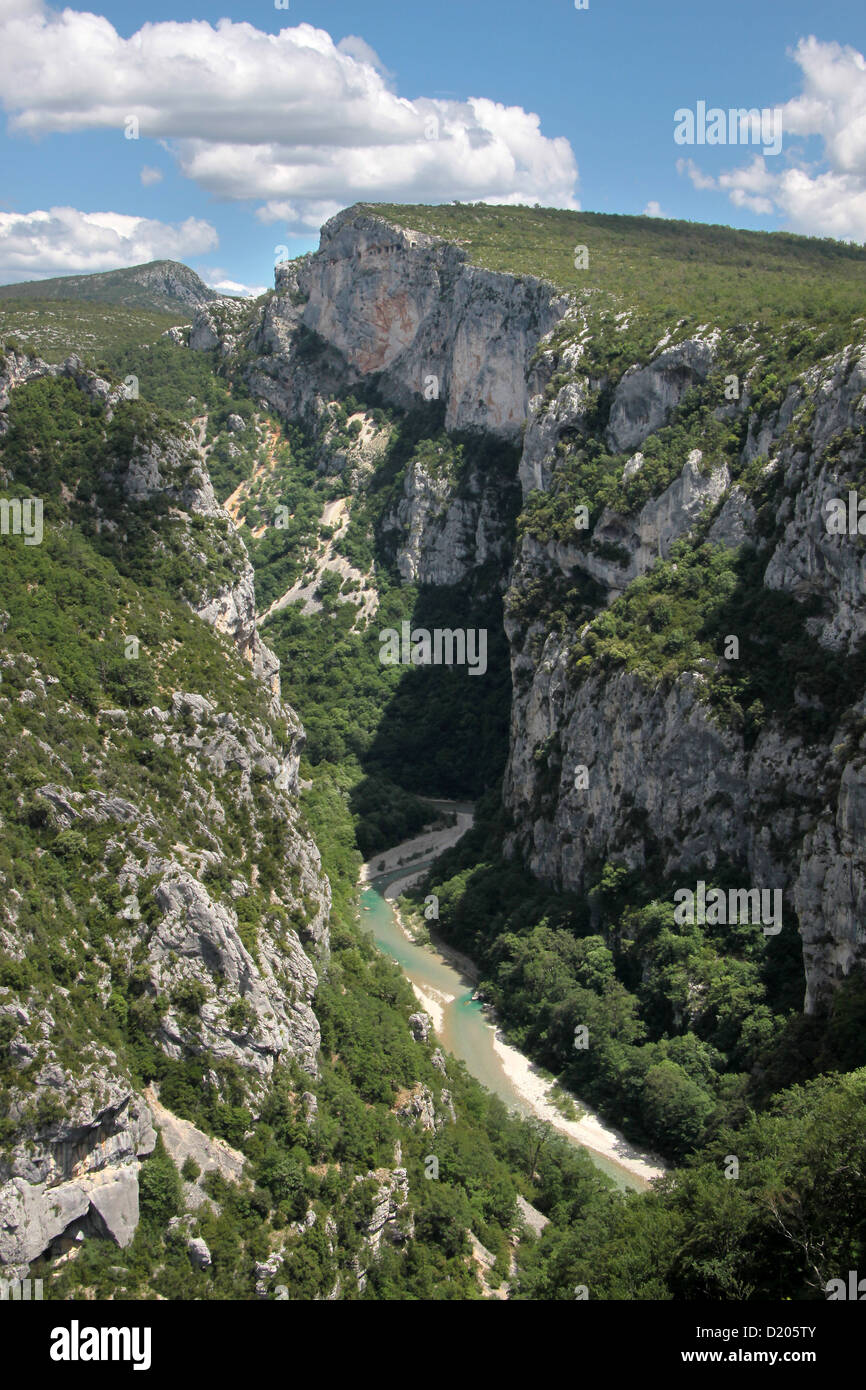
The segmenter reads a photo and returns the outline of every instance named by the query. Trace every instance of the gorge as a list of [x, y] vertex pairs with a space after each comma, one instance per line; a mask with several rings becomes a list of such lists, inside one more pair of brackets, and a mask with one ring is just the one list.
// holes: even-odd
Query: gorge
[[[481, 206], [410, 208], [357, 205], [328, 221], [317, 253], [276, 266], [275, 289], [252, 303], [208, 296], [158, 340], [47, 363], [8, 339], [0, 364], [0, 465], [13, 496], [44, 497], [44, 543], [4, 536], [2, 716], [12, 754], [3, 818], [15, 843], [0, 865], [7, 891], [0, 933], [3, 1117], [0, 1169], [0, 1262], [18, 1276], [44, 1273], [57, 1296], [157, 1286], [163, 1297], [420, 1297], [570, 1298], [577, 1283], [597, 1297], [821, 1297], [853, 1238], [840, 1213], [863, 1211], [864, 973], [864, 569], [861, 539], [825, 526], [826, 502], [864, 483], [866, 253], [855, 247], [633, 218]], [[412, 911], [434, 898], [442, 943], [469, 956], [507, 1037], [638, 1149], [659, 1153], [671, 1171], [627, 1197], [570, 1144], [483, 1093], [452, 1053], [494, 1091], [495, 1054], [478, 1006], [443, 1020], [446, 1055], [421, 1028], [408, 984], [368, 942], [363, 907], [394, 960], [440, 985], [368, 887], [358, 915], [357, 872], [429, 824], [427, 797], [475, 802], [475, 822], [404, 888]], [[772, 886], [782, 902], [770, 931], [752, 914], [683, 919], [676, 893], [699, 882], [721, 898]], [[382, 660], [382, 651], [412, 632], [446, 633], [454, 660]], [[520, 1223], [518, 1198], [547, 1221], [539, 1237]], [[165, 1113], [196, 1131], [182, 1152]], [[589, 245], [591, 274], [575, 268], [573, 244]]]

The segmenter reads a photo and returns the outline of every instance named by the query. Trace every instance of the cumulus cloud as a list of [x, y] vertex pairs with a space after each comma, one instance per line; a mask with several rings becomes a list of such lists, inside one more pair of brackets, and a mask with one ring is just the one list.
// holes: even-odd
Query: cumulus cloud
[[206, 278], [206, 283], [212, 288], [223, 294], [253, 298], [257, 298], [266, 292], [268, 286], [249, 286], [228, 278], [212, 279]]
[[0, 275], [6, 283], [63, 274], [103, 271], [158, 259], [178, 259], [212, 251], [218, 244], [217, 232], [208, 222], [191, 218], [174, 225], [150, 219], [111, 212], [83, 212], [67, 206], [24, 213], [0, 213]]
[[140, 180], [143, 186], [147, 187], [163, 181], [163, 172], [157, 168], [152, 166], [144, 165], [140, 172]]
[[643, 210], [642, 215], [656, 218], [660, 218], [665, 216], [662, 210], [660, 203], [656, 200], [649, 200]]
[[265, 220], [274, 220], [290, 208], [298, 228], [312, 226], [314, 205], [341, 206], [354, 200], [535, 202], [575, 208], [576, 163], [568, 139], [543, 136], [537, 115], [478, 96], [465, 101], [398, 97], [373, 49], [355, 35], [336, 44], [327, 32], [305, 23], [270, 34], [231, 20], [149, 23], [125, 40], [106, 18], [67, 9], [58, 15], [33, 3], [25, 16], [17, 6], [0, 11], [0, 95], [14, 131], [33, 134], [123, 128], [129, 116], [137, 117], [141, 138], [158, 138], [172, 150], [184, 174], [219, 198], [260, 200]]
[[[780, 216], [791, 231], [866, 242], [866, 58], [855, 48], [810, 37], [801, 40], [791, 54], [803, 73], [803, 91], [780, 108], [788, 162], [779, 169], [762, 156], [713, 177], [686, 158], [677, 162], [678, 171], [688, 176], [696, 188], [726, 192], [734, 206], [745, 207], [759, 214]], [[821, 145], [809, 159], [803, 142], [817, 141]], [[790, 136], [801, 137], [799, 146], [790, 147]]]

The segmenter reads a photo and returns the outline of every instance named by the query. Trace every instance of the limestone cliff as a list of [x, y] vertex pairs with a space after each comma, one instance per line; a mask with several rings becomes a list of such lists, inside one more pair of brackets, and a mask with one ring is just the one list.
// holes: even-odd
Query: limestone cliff
[[[654, 349], [611, 377], [594, 365], [592, 316], [585, 306], [542, 281], [479, 270], [459, 247], [352, 207], [324, 226], [319, 252], [277, 269], [276, 288], [247, 341], [250, 384], [290, 419], [317, 419], [328, 400], [366, 379], [403, 409], [438, 398], [448, 432], [471, 431], [521, 446], [518, 476], [526, 504], [567, 495], [580, 502], [580, 473], [565, 487], [563, 470], [576, 446], [592, 441], [611, 458], [623, 501], [597, 508], [586, 529], [525, 527], [511, 556], [505, 486], [477, 466], [458, 482], [426, 460], [412, 459], [380, 528], [404, 580], [436, 585], [460, 584], [491, 559], [510, 589], [507, 629], [512, 648], [513, 698], [505, 803], [515, 822], [508, 846], [550, 883], [582, 890], [608, 858], [638, 867], [652, 859], [668, 875], [735, 864], [748, 883], [771, 883], [784, 889], [787, 929], [802, 932], [807, 1008], [812, 1010], [865, 955], [861, 698], [836, 712], [833, 731], [812, 739], [769, 717], [755, 739], [713, 717], [703, 662], [660, 684], [621, 669], [574, 669], [574, 652], [586, 625], [688, 538], [735, 551], [744, 545], [769, 546], [758, 583], [808, 606], [806, 625], [819, 649], [853, 653], [864, 628], [862, 551], [857, 537], [829, 535], [824, 511], [862, 466], [866, 361], [862, 342], [802, 370], [773, 409], [759, 398], [764, 347], [745, 332], [736, 340], [742, 389], [722, 394], [733, 348], [728, 334], [717, 326], [671, 323]], [[652, 470], [645, 456], [695, 395], [716, 402], [712, 416], [741, 440], [733, 451], [678, 444], [661, 482], [644, 482]], [[577, 584], [589, 595], [577, 626], [550, 621], [555, 595]], [[816, 702], [798, 687], [796, 670], [780, 670], [797, 706]], [[589, 788], [574, 788], [577, 766], [589, 769]]]
[[[743, 462], [757, 461], [763, 479], [773, 479], [773, 500], [758, 522], [751, 498], [731, 478], [727, 463], [688, 453], [680, 476], [631, 515], [604, 508], [589, 537], [541, 542], [526, 533], [515, 558], [509, 619], [514, 687], [511, 747], [504, 794], [516, 825], [510, 842], [541, 878], [568, 888], [585, 890], [603, 862], [611, 859], [638, 868], [656, 855], [666, 877], [713, 870], [725, 859], [739, 867], [745, 884], [772, 884], [784, 890], [786, 929], [802, 932], [807, 1010], [811, 1011], [866, 954], [862, 826], [862, 695], [839, 713], [830, 733], [814, 740], [767, 720], [753, 745], [714, 717], [708, 699], [708, 673], [701, 664], [660, 685], [623, 670], [599, 670], [577, 679], [572, 653], [583, 632], [546, 632], [544, 622], [524, 621], [521, 602], [531, 584], [570, 583], [583, 574], [599, 584], [602, 605], [611, 604], [702, 522], [706, 541], [729, 548], [769, 538], [758, 583], [812, 605], [806, 625], [816, 646], [854, 659], [862, 632], [866, 575], [858, 536], [829, 534], [826, 503], [847, 493], [848, 483], [862, 465], [866, 375], [866, 344], [861, 342], [808, 372], [791, 387], [778, 410], [760, 420], [750, 413], [748, 393], [735, 408], [747, 418]], [[560, 464], [555, 445], [574, 420], [587, 384], [577, 377], [550, 402], [534, 402], [521, 471], [525, 489], [551, 487]], [[655, 367], [625, 373], [614, 395], [608, 432], [625, 451], [642, 442], [676, 392], [658, 387], [665, 353]], [[797, 672], [780, 663], [779, 680], [791, 683], [793, 702], [810, 703], [797, 688]], [[625, 478], [641, 469], [640, 452], [622, 465]], [[575, 785], [578, 767], [587, 768], [588, 786]], [[604, 541], [617, 546], [615, 557], [603, 550]]]

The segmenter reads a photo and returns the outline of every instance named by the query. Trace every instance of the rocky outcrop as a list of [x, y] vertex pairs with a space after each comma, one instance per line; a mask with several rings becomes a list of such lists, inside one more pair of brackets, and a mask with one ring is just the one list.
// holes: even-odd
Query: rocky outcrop
[[[278, 709], [280, 696], [279, 659], [261, 638], [256, 622], [256, 611], [253, 568], [246, 555], [236, 582], [204, 597], [196, 607], [198, 614], [219, 631], [228, 633], [245, 659], [249, 662], [253, 675], [270, 693], [273, 699], [272, 709]], [[297, 763], [303, 736], [300, 723], [294, 712], [282, 705], [281, 710], [294, 735], [291, 757], [291, 790], [297, 791]]]
[[365, 1178], [358, 1176], [355, 1181], [375, 1180], [378, 1184], [373, 1197], [372, 1212], [369, 1218], [364, 1238], [366, 1249], [373, 1258], [377, 1255], [383, 1238], [397, 1244], [403, 1244], [414, 1236], [414, 1220], [409, 1203], [409, 1182], [406, 1168], [398, 1167], [392, 1170], [380, 1169], [369, 1172]]
[[104, 406], [109, 420], [118, 401], [129, 398], [131, 387], [125, 384], [111, 384], [86, 367], [80, 357], [72, 355], [59, 364], [49, 364], [37, 357], [18, 351], [5, 351], [0, 358], [0, 438], [8, 431], [8, 409], [11, 391], [19, 386], [42, 377], [67, 378], [73, 381], [87, 398]]
[[440, 1102], [441, 1108], [436, 1117], [436, 1129], [440, 1128], [445, 1123], [457, 1123], [457, 1116], [451, 1093], [449, 1089], [443, 1088], [440, 1094]]
[[540, 1211], [529, 1203], [522, 1195], [518, 1194], [516, 1199], [519, 1217], [534, 1237], [539, 1238], [542, 1234], [544, 1229], [549, 1223], [549, 1219]]
[[204, 351], [219, 350], [222, 355], [228, 355], [236, 348], [241, 330], [249, 317], [249, 305], [241, 301], [225, 297], [218, 297], [205, 305], [198, 305], [188, 335], [188, 345], [194, 350]]
[[[528, 402], [528, 412], [518, 476], [523, 490], [524, 498], [533, 490], [548, 491], [557, 465], [556, 446], [563, 437], [579, 437], [587, 433], [586, 418], [592, 391], [602, 383], [591, 378], [579, 377], [562, 385], [551, 400], [542, 392], [533, 393]], [[578, 345], [571, 350], [567, 349], [560, 355], [570, 369], [576, 368], [582, 356], [582, 348]]]
[[430, 1015], [421, 1011], [412, 1014], [409, 1019], [409, 1025], [412, 1035], [416, 1041], [425, 1043], [428, 1041], [433, 1024]]
[[557, 295], [549, 284], [529, 277], [515, 278], [468, 265], [465, 253], [451, 243], [391, 225], [381, 218], [350, 208], [323, 226], [319, 251], [298, 269], [299, 294], [306, 297], [301, 316], [303, 324], [340, 353], [351, 369], [361, 377], [375, 375], [394, 404], [409, 406], [422, 399], [441, 399], [445, 404], [445, 427], [449, 430], [479, 429], [503, 437], [516, 437], [527, 412], [529, 363], [538, 340], [552, 329], [568, 308], [567, 296]]
[[[866, 427], [866, 343], [845, 350], [823, 370], [809, 373], [804, 386], [811, 394], [814, 413], [809, 432], [811, 448], [808, 453], [792, 446], [780, 449], [773, 466], [782, 470], [786, 495], [784, 531], [773, 552], [763, 580], [768, 588], [786, 590], [801, 599], [814, 596], [821, 599], [828, 617], [815, 627], [820, 642], [827, 647], [851, 651], [866, 631], [866, 562], [857, 535], [835, 534], [828, 529], [828, 503], [833, 499], [848, 500], [848, 479], [862, 470], [863, 432]], [[775, 436], [784, 426], [786, 413], [770, 425]]]
[[[17, 1123], [17, 1136], [12, 1148], [0, 1160], [0, 1265], [6, 1278], [25, 1278], [31, 1261], [62, 1239], [70, 1240], [80, 1232], [105, 1236], [123, 1248], [132, 1240], [138, 1221], [138, 1185], [139, 1159], [152, 1152], [155, 1142], [151, 1113], [144, 1100], [111, 1070], [113, 1059], [109, 1056], [76, 1074], [50, 1062], [34, 1078], [35, 1092], [12, 1091], [7, 1119]], [[53, 1110], [58, 1118], [45, 1122], [39, 1116]]]
[[429, 1088], [419, 1081], [414, 1088], [412, 1092], [402, 1104], [398, 1104], [396, 1111], [397, 1116], [411, 1124], [418, 1124], [422, 1130], [433, 1130], [436, 1125], [436, 1120], [433, 1096]]
[[[159, 1131], [167, 1152], [180, 1171], [189, 1159], [199, 1171], [198, 1177], [186, 1183], [187, 1205], [200, 1205], [203, 1199], [202, 1180], [210, 1173], [216, 1173], [228, 1183], [240, 1183], [244, 1175], [245, 1158], [241, 1152], [233, 1148], [224, 1140], [209, 1136], [190, 1122], [174, 1114], [159, 1101], [157, 1087], [153, 1083], [145, 1089], [144, 1095], [155, 1129]], [[191, 1187], [196, 1189], [196, 1196], [190, 1192]]]
[[[529, 534], [523, 538], [514, 576], [519, 587], [524, 570], [542, 571], [554, 567], [566, 576], [578, 569], [604, 587], [610, 603], [636, 578], [645, 573], [659, 560], [667, 557], [673, 544], [688, 535], [707, 507], [713, 508], [727, 495], [732, 477], [725, 462], [705, 469], [700, 449], [689, 452], [680, 475], [663, 492], [647, 501], [636, 515], [626, 515], [605, 507], [586, 544], [578, 545], [552, 540], [543, 545]], [[745, 538], [745, 524], [749, 514], [747, 498], [742, 500], [737, 514], [733, 496], [716, 523], [713, 539], [719, 544], [739, 545]], [[629, 462], [643, 462], [639, 453]]]
[[690, 339], [664, 350], [646, 366], [634, 366], [627, 370], [616, 387], [605, 436], [608, 446], [616, 453], [638, 448], [645, 439], [664, 424], [689, 387], [704, 380], [711, 369], [717, 335]]
[[147, 960], [150, 986], [157, 997], [182, 1000], [162, 1015], [159, 1031], [160, 1044], [168, 1056], [178, 1058], [196, 1050], [206, 1050], [215, 1058], [227, 1058], [266, 1077], [281, 1056], [293, 1056], [306, 1071], [316, 1073], [319, 1038], [318, 1023], [310, 1005], [318, 980], [295, 932], [287, 928], [279, 948], [266, 931], [259, 934], [256, 960], [241, 941], [236, 914], [232, 907], [213, 901], [205, 887], [180, 866], [151, 867], [160, 877], [153, 894], [163, 914], [147, 940]]
[[508, 564], [511, 540], [506, 523], [508, 492], [501, 479], [488, 479], [478, 468], [471, 468], [456, 496], [454, 480], [446, 475], [437, 475], [419, 460], [409, 463], [403, 485], [403, 496], [382, 521], [383, 537], [394, 542], [398, 569], [403, 582], [436, 585], [457, 585], [468, 577], [474, 569], [492, 560], [504, 570]]
[[170, 1218], [168, 1225], [169, 1239], [174, 1238], [183, 1241], [191, 1264], [197, 1269], [207, 1269], [212, 1263], [211, 1251], [202, 1237], [193, 1235], [196, 1217], [190, 1213], [183, 1216]]

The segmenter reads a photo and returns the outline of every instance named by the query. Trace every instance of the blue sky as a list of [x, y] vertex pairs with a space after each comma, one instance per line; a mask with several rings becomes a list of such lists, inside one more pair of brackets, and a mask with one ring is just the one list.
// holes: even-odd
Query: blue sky
[[[165, 255], [189, 262], [213, 284], [256, 289], [271, 283], [276, 246], [287, 245], [292, 256], [315, 246], [321, 220], [355, 200], [532, 202], [607, 212], [641, 213], [866, 240], [866, 9], [861, 0], [728, 0], [715, 6], [688, 0], [596, 0], [578, 12], [572, 0], [465, 0], [290, 3], [286, 10], [264, 3], [104, 3], [61, 13], [39, 0], [0, 0], [0, 96], [5, 110], [0, 207], [0, 282], [107, 268]], [[765, 153], [759, 143], [677, 145], [674, 113], [701, 103], [708, 108], [779, 108], [783, 134], [780, 154]], [[126, 139], [130, 116], [138, 120], [138, 138]]]

